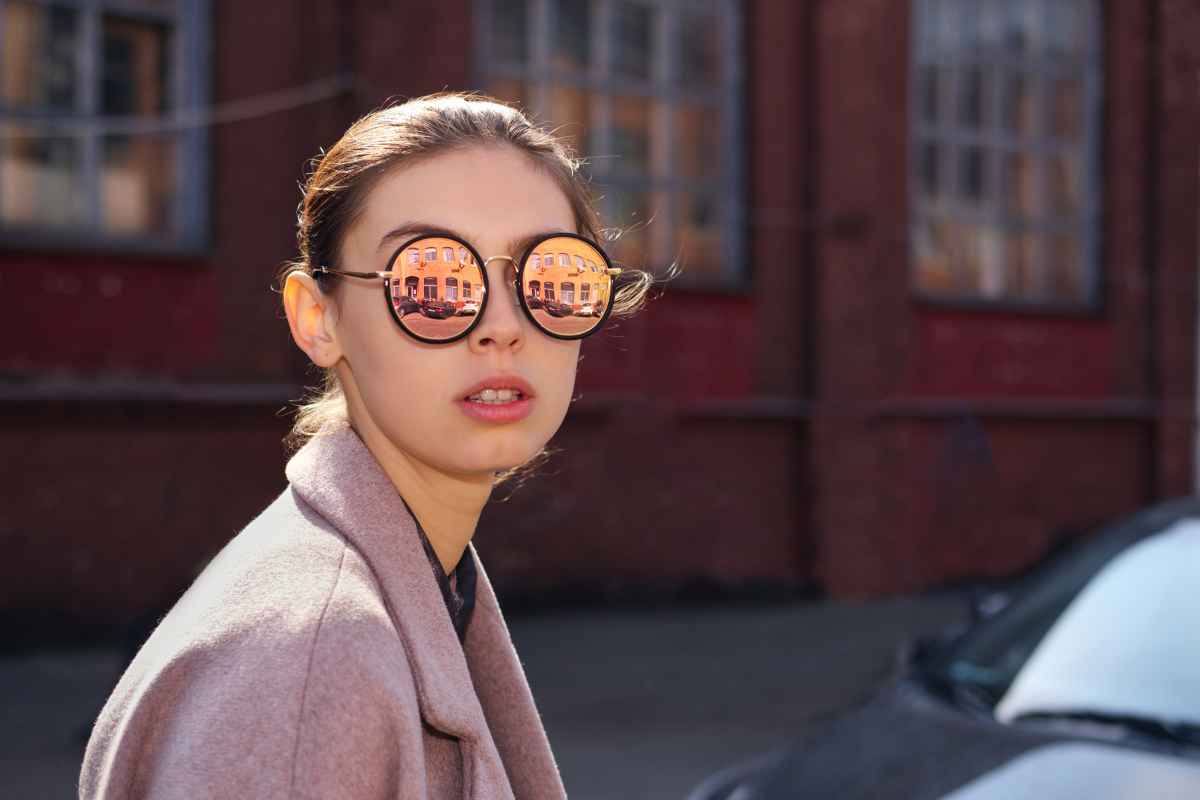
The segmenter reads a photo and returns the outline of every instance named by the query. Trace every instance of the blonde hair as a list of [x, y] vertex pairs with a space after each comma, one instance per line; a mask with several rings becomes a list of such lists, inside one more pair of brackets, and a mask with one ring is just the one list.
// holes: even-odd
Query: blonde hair
[[[277, 274], [279, 292], [287, 275], [296, 269], [312, 275], [323, 292], [337, 292], [328, 273], [313, 273], [316, 266], [337, 264], [346, 231], [361, 212], [365, 197], [379, 177], [389, 170], [459, 148], [476, 145], [509, 145], [526, 154], [560, 186], [570, 204], [578, 232], [599, 241], [619, 237], [620, 229], [602, 229], [581, 170], [582, 162], [560, 138], [535, 124], [519, 109], [478, 93], [442, 92], [379, 108], [358, 119], [327, 152], [323, 150], [309, 162], [311, 169], [302, 186], [303, 197], [297, 208], [297, 243], [300, 256], [284, 264]], [[289, 450], [296, 450], [311, 438], [348, 424], [348, 409], [344, 390], [334, 368], [325, 368], [320, 386], [296, 404], [294, 424], [284, 441]], [[655, 278], [649, 272], [624, 265], [614, 297], [610, 317], [629, 317], [643, 306]], [[526, 463], [496, 474], [496, 485], [517, 476], [524, 477], [548, 456], [545, 448]]]

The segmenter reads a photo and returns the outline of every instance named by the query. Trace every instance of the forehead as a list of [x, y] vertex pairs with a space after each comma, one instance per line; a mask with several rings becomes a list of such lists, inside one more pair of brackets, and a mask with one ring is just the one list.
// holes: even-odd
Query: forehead
[[497, 253], [514, 239], [530, 233], [549, 230], [575, 230], [575, 221], [569, 200], [558, 183], [527, 156], [508, 145], [455, 150], [391, 170], [377, 181], [365, 198], [361, 215], [347, 236], [347, 247], [359, 257], [372, 258], [389, 248], [380, 246], [382, 238], [397, 226], [415, 220], [463, 233], [479, 249]]

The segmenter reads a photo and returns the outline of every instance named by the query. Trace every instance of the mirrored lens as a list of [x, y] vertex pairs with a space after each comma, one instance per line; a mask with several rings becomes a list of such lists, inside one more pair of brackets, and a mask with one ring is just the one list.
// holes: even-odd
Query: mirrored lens
[[404, 328], [420, 338], [432, 341], [446, 341], [461, 335], [466, 331], [482, 308], [485, 290], [481, 266], [471, 250], [456, 240], [443, 237], [428, 237], [411, 243], [399, 253], [390, 268], [394, 275], [388, 282], [387, 288], [394, 315]]
[[523, 269], [523, 290], [525, 301], [537, 323], [550, 333], [560, 336], [575, 337], [587, 334], [600, 324], [610, 301], [613, 280], [607, 271], [609, 264], [597, 247], [583, 240], [562, 235], [544, 240], [529, 255]]

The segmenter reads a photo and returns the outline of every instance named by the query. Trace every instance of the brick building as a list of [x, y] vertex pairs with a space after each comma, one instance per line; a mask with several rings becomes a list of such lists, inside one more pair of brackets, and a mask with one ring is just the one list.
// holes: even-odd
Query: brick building
[[15, 553], [0, 582], [0, 609], [106, 622], [171, 600], [199, 565], [282, 488], [284, 406], [316, 378], [290, 340], [271, 278], [294, 251], [295, 204], [305, 162], [386, 97], [476, 87], [522, 103], [572, 137], [587, 157], [608, 223], [630, 228], [612, 247], [618, 259], [660, 270], [678, 258], [685, 271], [642, 315], [586, 342], [575, 404], [543, 475], [487, 507], [476, 542], [501, 592], [636, 587], [670, 590], [697, 578], [729, 585], [817, 586], [839, 596], [868, 596], [1023, 570], [1060, 542], [1155, 499], [1193, 491], [1200, 124], [1200, 9], [1186, 0], [1129, 3], [972, 0], [705, 0], [480, 0], [235, 3], [230, 0], [0, 0], [0, 285], [10, 302], [0, 349], [0, 441], [5, 452], [0, 537]]

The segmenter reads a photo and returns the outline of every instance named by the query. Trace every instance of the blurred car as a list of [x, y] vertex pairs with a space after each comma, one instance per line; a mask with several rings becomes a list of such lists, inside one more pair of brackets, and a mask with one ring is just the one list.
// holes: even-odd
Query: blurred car
[[403, 295], [395, 300], [394, 305], [398, 316], [402, 317], [410, 313], [419, 312], [421, 307], [419, 301], [407, 295]]
[[533, 294], [526, 295], [526, 304], [530, 310], [538, 309], [543, 307], [543, 301], [541, 297]]
[[424, 316], [435, 319], [445, 319], [454, 315], [456, 310], [454, 304], [448, 301], [433, 299], [421, 301], [420, 311]]
[[473, 315], [478, 313], [478, 304], [472, 300], [466, 300], [457, 310], [456, 315]]
[[543, 306], [549, 315], [556, 317], [564, 317], [573, 315], [573, 310], [571, 305], [551, 300], [543, 300]]
[[1154, 506], [1107, 526], [1010, 587], [976, 592], [969, 624], [907, 644], [898, 655], [896, 673], [865, 702], [824, 722], [812, 725], [796, 739], [750, 761], [716, 772], [688, 795], [689, 800], [761, 800], [786, 798], [999, 800], [1003, 798], [1084, 798], [1091, 800], [1200, 797], [1200, 499], [1188, 497]]
[[583, 303], [575, 313], [576, 316], [584, 316], [589, 317], [594, 316], [594, 307], [589, 303]]

